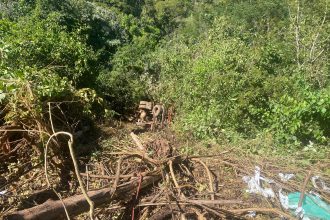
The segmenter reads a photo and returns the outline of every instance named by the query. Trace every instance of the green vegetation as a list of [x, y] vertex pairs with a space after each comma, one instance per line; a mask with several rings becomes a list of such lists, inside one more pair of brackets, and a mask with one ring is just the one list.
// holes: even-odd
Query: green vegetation
[[159, 100], [166, 104], [174, 104], [176, 111], [176, 129], [197, 138], [232, 141], [236, 139], [252, 139], [268, 136], [280, 150], [289, 145], [291, 149], [301, 149], [312, 142], [320, 146], [328, 146], [330, 142], [330, 45], [330, 11], [326, 0], [311, 1], [303, 0], [276, 1], [218, 0], [203, 1], [175, 0], [146, 0], [142, 1], [124, 0], [46, 0], [22, 0], [18, 1], [2, 1], [0, 13], [0, 107], [8, 103], [12, 106], [3, 122], [9, 123], [30, 114], [28, 107], [22, 108], [21, 98], [30, 88], [35, 94], [33, 108], [42, 111], [45, 101], [82, 100], [89, 116], [104, 117], [103, 107], [123, 116], [134, 111], [137, 102], [142, 99]]

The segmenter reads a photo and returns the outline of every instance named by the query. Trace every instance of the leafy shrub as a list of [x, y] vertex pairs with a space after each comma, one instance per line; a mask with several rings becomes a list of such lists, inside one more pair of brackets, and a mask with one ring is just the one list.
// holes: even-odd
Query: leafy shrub
[[23, 69], [27, 67], [42, 69], [48, 68], [53, 72], [57, 74], [61, 77], [66, 77], [79, 87], [86, 86], [86, 83], [93, 81], [92, 68], [89, 64], [96, 59], [95, 53], [85, 44], [83, 42], [77, 34], [70, 34], [66, 32], [64, 28], [59, 25], [60, 16], [57, 14], [52, 14], [45, 20], [38, 21], [33, 19], [25, 20], [17, 23], [2, 21], [0, 26], [3, 44], [7, 51], [5, 59], [2, 60], [2, 66], [11, 69]]
[[292, 97], [291, 95], [287, 94], [283, 96], [279, 99], [270, 101], [270, 112], [265, 113], [265, 119], [267, 120], [270, 129], [275, 131], [278, 138], [282, 141], [301, 141], [306, 144], [310, 141], [325, 144], [329, 139], [329, 132], [330, 128], [329, 124], [330, 116], [329, 110], [330, 110], [330, 94], [329, 90], [315, 91], [307, 91], [301, 94], [301, 97]]
[[234, 26], [230, 18], [218, 16], [205, 34], [186, 41], [186, 33], [176, 35], [171, 41], [167, 42], [153, 54], [152, 66], [160, 71], [159, 83], [154, 92], [154, 97], [159, 97], [166, 103], [176, 102], [178, 116], [177, 124], [180, 129], [187, 131], [199, 138], [211, 138], [236, 136], [233, 131], [246, 138], [254, 138], [265, 131], [271, 132], [278, 143], [306, 143], [310, 140], [319, 143], [326, 143], [329, 139], [329, 127], [326, 122], [329, 118], [328, 111], [328, 89], [319, 90], [314, 88], [306, 78], [306, 69], [296, 69], [295, 48], [291, 43], [276, 35], [270, 36], [267, 40], [263, 37], [257, 37], [247, 31], [243, 36], [240, 30], [244, 30], [245, 26]]
[[[311, 141], [327, 145], [329, 141], [329, 62], [329, 24], [324, 0], [318, 2], [298, 1], [180, 1], [176, 0], [136, 1], [103, 0], [87, 1], [64, 0], [30, 1], [23, 0], [16, 3], [6, 3], [0, 15], [0, 73], [3, 78], [31, 83], [37, 94], [37, 102], [56, 99], [60, 100], [66, 97], [83, 100], [89, 114], [93, 114], [89, 109], [96, 109], [101, 113], [105, 102], [109, 103], [112, 109], [122, 113], [132, 112], [140, 99], [160, 100], [165, 104], [175, 104], [177, 116], [176, 127], [199, 138], [219, 138], [233, 139], [237, 137], [250, 139], [273, 135], [269, 140], [275, 140], [279, 144], [293, 143], [297, 145], [305, 144]], [[11, 81], [3, 81], [0, 96], [1, 101], [8, 99], [8, 92], [25, 86], [17, 86]], [[99, 93], [104, 99], [99, 98]]]

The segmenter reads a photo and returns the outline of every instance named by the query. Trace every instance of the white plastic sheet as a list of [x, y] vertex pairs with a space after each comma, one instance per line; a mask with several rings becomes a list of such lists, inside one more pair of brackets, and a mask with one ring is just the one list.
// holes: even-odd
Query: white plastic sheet
[[296, 175], [289, 173], [291, 174], [287, 174], [279, 173], [279, 178], [280, 176], [281, 181], [286, 182], [288, 181]]
[[281, 204], [283, 208], [288, 209], [289, 209], [289, 201], [288, 196], [282, 193], [282, 189], [280, 189], [279, 192], [279, 199]]
[[248, 188], [247, 192], [256, 194], [260, 194], [265, 197], [268, 198], [274, 198], [275, 196], [275, 195], [274, 191], [270, 188], [263, 187], [262, 184], [263, 182], [270, 183], [274, 183], [274, 181], [263, 177], [260, 174], [260, 167], [256, 166], [255, 169], [255, 175], [251, 177], [249, 176], [244, 176], [242, 180], [248, 184]]
[[[330, 192], [330, 187], [328, 187], [325, 183], [320, 177], [321, 176], [314, 176], [311, 178], [313, 186], [317, 189], [322, 189], [323, 191]], [[316, 182], [318, 179], [319, 184], [320, 182], [321, 188], [318, 186]]]

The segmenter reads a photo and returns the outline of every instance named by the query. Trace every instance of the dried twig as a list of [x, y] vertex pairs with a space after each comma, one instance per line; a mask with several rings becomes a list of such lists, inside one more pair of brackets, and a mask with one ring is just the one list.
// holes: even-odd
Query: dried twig
[[[114, 193], [116, 189], [120, 178], [120, 174], [121, 164], [123, 160], [123, 159], [124, 158], [120, 157], [117, 163], [117, 168], [114, 182], [112, 188], [114, 189]], [[113, 193], [111, 196], [112, 196], [115, 194]]]
[[[90, 174], [84, 173], [80, 173], [80, 175], [85, 177], [89, 176], [89, 178], [105, 179], [116, 179], [116, 176], [100, 175]], [[119, 175], [119, 178], [129, 178], [134, 176], [134, 174], [129, 174], [125, 175]]]
[[65, 135], [69, 136], [68, 145], [71, 157], [73, 161], [73, 163], [75, 170], [76, 175], [81, 189], [90, 207], [90, 218], [93, 219], [94, 208], [94, 204], [92, 200], [89, 197], [87, 193], [83, 184], [82, 178], [81, 178], [79, 170], [78, 165], [73, 148], [73, 136], [72, 134], [68, 132], [61, 131], [55, 133], [50, 136], [46, 144], [45, 151], [45, 174], [48, 185], [50, 185], [50, 184], [47, 172], [47, 152], [48, 146], [53, 137], [55, 137], [59, 135]]
[[299, 209], [302, 205], [304, 197], [307, 184], [311, 176], [312, 172], [313, 171], [309, 171], [309, 172], [306, 177], [303, 185], [301, 190], [298, 206]]
[[128, 151], [123, 150], [122, 152], [113, 152], [108, 154], [113, 155], [125, 155], [129, 157], [130, 156], [137, 156], [153, 165], [158, 166], [161, 164], [161, 161], [153, 159], [154, 158], [151, 158], [142, 152], [138, 150], [134, 150]]
[[130, 134], [132, 138], [137, 146], [139, 150], [144, 151], [145, 151], [145, 148], [140, 141], [137, 135], [135, 135], [132, 131]]
[[169, 164], [170, 173], [175, 186], [178, 191], [179, 196], [183, 198], [185, 198], [185, 196], [181, 191], [181, 189], [175, 177], [175, 175], [173, 169], [173, 162], [171, 159], [168, 164]]
[[187, 200], [183, 200], [168, 202], [149, 202], [141, 203], [138, 205], [136, 205], [141, 207], [148, 206], [155, 206], [170, 205], [174, 205], [178, 204], [183, 205], [188, 205], [192, 203], [196, 204], [207, 205], [226, 205], [241, 204], [245, 204], [241, 201], [235, 200], [194, 200], [191, 199]]
[[211, 194], [211, 198], [212, 200], [216, 199], [214, 197], [214, 192], [215, 194], [213, 187], [213, 179], [210, 171], [206, 164], [202, 161], [198, 159], [192, 159], [192, 160], [200, 163], [205, 169], [207, 173], [209, 180], [209, 186]]
[[[151, 203], [151, 204], [155, 202], [163, 193], [165, 191], [165, 187], [161, 189], [159, 193], [158, 193], [151, 199], [149, 203]], [[146, 219], [149, 214], [150, 210], [148, 205], [147, 207], [145, 207], [142, 211], [143, 214], [141, 215], [140, 219]], [[141, 203], [136, 206], [138, 206], [142, 207], [141, 206]]]
[[241, 209], [227, 210], [230, 212], [238, 214], [245, 214], [250, 212], [251, 211], [255, 211], [257, 213], [262, 213], [266, 214], [271, 213], [279, 215], [291, 220], [292, 220], [296, 219], [294, 218], [290, 215], [277, 209], [271, 208], [243, 208], [245, 209]]
[[[52, 188], [53, 191], [57, 196], [61, 202], [65, 211], [66, 216], [68, 220], [70, 220], [70, 217], [66, 207], [64, 203], [60, 194], [52, 187], [51, 187], [49, 179], [48, 180], [47, 169], [47, 151], [48, 143], [46, 144], [45, 153], [45, 171], [46, 179], [48, 186]], [[48, 102], [49, 112], [49, 119], [51, 124], [52, 134], [54, 134], [56, 133], [54, 127], [52, 117], [51, 108], [51, 104], [52, 103]], [[87, 186], [88, 188], [88, 185]]]
[[226, 219], [226, 215], [223, 213], [218, 212], [218, 211], [203, 204], [195, 203], [196, 202], [191, 202], [189, 203], [194, 204], [201, 207], [210, 212], [220, 217], [222, 218], [220, 219]]

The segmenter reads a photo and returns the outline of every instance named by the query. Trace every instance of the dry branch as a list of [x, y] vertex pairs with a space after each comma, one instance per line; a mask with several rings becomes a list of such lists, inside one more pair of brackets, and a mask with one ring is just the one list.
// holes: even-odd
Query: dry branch
[[209, 179], [209, 186], [211, 195], [211, 199], [213, 200], [215, 199], [214, 194], [213, 183], [213, 179], [210, 171], [206, 164], [202, 161], [198, 159], [191, 159], [198, 162], [205, 168], [205, 169]]
[[302, 205], [305, 194], [306, 187], [310, 178], [312, 174], [312, 173], [310, 170], [306, 177], [304, 183], [302, 187], [300, 196], [298, 204], [298, 208], [300, 208]]
[[229, 210], [231, 212], [238, 214], [247, 214], [251, 211], [255, 211], [256, 213], [267, 214], [275, 214], [279, 216], [282, 216], [290, 220], [294, 220], [295, 218], [288, 214], [277, 209], [273, 208], [247, 208], [243, 209]]
[[132, 138], [137, 146], [139, 150], [144, 151], [145, 151], [145, 148], [142, 144], [137, 135], [132, 132], [130, 134]]
[[[45, 174], [48, 186], [49, 188], [51, 185], [48, 178], [47, 171], [47, 152], [48, 146], [53, 137], [55, 137], [59, 135], [65, 135], [69, 136], [68, 146], [69, 148], [70, 153], [74, 166], [75, 171], [79, 184], [84, 196], [88, 203], [90, 207], [90, 219], [93, 220], [94, 210], [94, 204], [92, 200], [89, 197], [84, 186], [79, 170], [78, 165], [75, 154], [73, 148], [73, 135], [70, 133], [61, 131], [55, 133], [50, 136], [46, 144], [45, 151], [45, 165], [44, 170], [45, 168]], [[67, 218], [69, 218], [67, 210], [61, 198], [58, 193], [57, 193], [66, 213]], [[55, 189], [54, 192], [56, 193]]]
[[[37, 220], [46, 219], [50, 220], [55, 219], [62, 219], [65, 215], [65, 213], [61, 202], [59, 201], [48, 200], [44, 203], [40, 205], [33, 207], [29, 209], [18, 211], [9, 215], [5, 216], [4, 220]], [[118, 189], [108, 188], [88, 192], [88, 195], [95, 204], [95, 206], [99, 206], [105, 203], [109, 202], [114, 199], [127, 198], [126, 196], [134, 193], [138, 184], [139, 178], [135, 178], [131, 181], [120, 185], [116, 188]], [[83, 194], [74, 196], [64, 199], [62, 199], [70, 215], [72, 216], [80, 214], [89, 210], [89, 205]], [[141, 190], [153, 184], [162, 178], [159, 169], [153, 173], [155, 175], [144, 177], [141, 186]]]
[[153, 206], [170, 205], [174, 205], [178, 204], [183, 205], [188, 205], [193, 203], [195, 204], [214, 205], [227, 205], [240, 204], [244, 204], [243, 201], [237, 200], [182, 200], [182, 201], [164, 202], [150, 202], [142, 203], [137, 206], [141, 207], [148, 206]]

